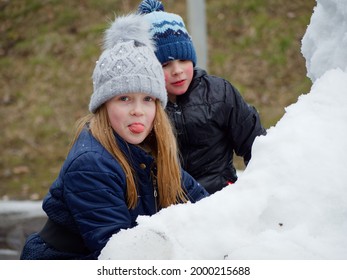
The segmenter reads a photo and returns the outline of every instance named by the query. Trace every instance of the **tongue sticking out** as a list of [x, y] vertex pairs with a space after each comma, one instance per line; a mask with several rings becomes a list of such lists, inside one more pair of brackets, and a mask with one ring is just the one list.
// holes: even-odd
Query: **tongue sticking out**
[[129, 130], [133, 133], [142, 133], [144, 130], [144, 126], [141, 124], [133, 124], [129, 125]]

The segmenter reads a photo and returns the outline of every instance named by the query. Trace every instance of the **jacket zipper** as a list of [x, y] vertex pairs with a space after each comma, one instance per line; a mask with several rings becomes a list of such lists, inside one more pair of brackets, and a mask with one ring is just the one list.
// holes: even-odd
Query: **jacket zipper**
[[[176, 133], [178, 132], [177, 138], [182, 138], [185, 140], [178, 141], [179, 146], [181, 142], [190, 143], [186, 129], [185, 122], [183, 114], [181, 105], [176, 104], [178, 103], [173, 103], [173, 112], [172, 116], [174, 120], [173, 123], [176, 129]], [[181, 158], [183, 166], [187, 169], [189, 166], [187, 161], [186, 161], [190, 156], [189, 154], [184, 157]], [[186, 152], [190, 153], [189, 151]]]
[[152, 169], [151, 172], [153, 184], [153, 187], [154, 191], [153, 191], [155, 206], [155, 213], [159, 212], [158, 211], [157, 198], [158, 194], [157, 189], [157, 180], [156, 176], [153, 171]]
[[155, 212], [157, 213], [158, 212], [157, 201], [157, 191], [155, 187], [154, 189], [154, 193], [155, 207]]

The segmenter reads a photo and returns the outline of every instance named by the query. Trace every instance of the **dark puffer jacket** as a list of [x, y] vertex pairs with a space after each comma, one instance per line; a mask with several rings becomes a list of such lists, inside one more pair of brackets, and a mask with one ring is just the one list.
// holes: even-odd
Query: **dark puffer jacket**
[[257, 136], [266, 134], [265, 130], [262, 126], [260, 120], [259, 115], [255, 108], [247, 104], [236, 89], [227, 81], [221, 78], [209, 75], [203, 69], [195, 68], [193, 81], [185, 94], [178, 96], [175, 104], [169, 102], [166, 108], [167, 112], [175, 126], [180, 150], [182, 157], [182, 167], [201, 184], [211, 194], [223, 188], [229, 182], [235, 182], [237, 179], [236, 171], [233, 165], [233, 153], [244, 158], [246, 165], [251, 158], [251, 150], [254, 140]]
[[[117, 136], [118, 144], [130, 160], [137, 175], [138, 197], [138, 204], [136, 208], [129, 210], [126, 203], [126, 176], [117, 160], [85, 129], [81, 134], [69, 153], [58, 177], [51, 187], [43, 203], [43, 209], [49, 218], [51, 230], [48, 237], [56, 246], [44, 241], [41, 234], [35, 233], [28, 238], [21, 255], [21, 259], [96, 259], [110, 237], [121, 229], [130, 228], [136, 226], [136, 218], [140, 215], [153, 215], [158, 211], [151, 173], [151, 168], [153, 164], [153, 158], [137, 146], [128, 144]], [[189, 174], [182, 170], [183, 183], [191, 203], [209, 195]], [[78, 247], [75, 243], [81, 243]]]

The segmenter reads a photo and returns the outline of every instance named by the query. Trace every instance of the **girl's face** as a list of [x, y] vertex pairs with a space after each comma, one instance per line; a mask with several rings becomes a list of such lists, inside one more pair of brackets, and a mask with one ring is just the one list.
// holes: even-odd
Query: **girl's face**
[[193, 78], [193, 62], [189, 60], [173, 60], [167, 62], [162, 65], [164, 73], [166, 85], [166, 89], [168, 93], [169, 100], [174, 103], [177, 97], [175, 96], [184, 94], [187, 90]]
[[106, 106], [108, 115], [111, 125], [115, 132], [127, 142], [131, 144], [140, 144], [146, 138], [153, 128], [153, 122], [155, 117], [156, 111], [155, 98], [143, 93], [130, 93], [117, 96], [106, 102]]

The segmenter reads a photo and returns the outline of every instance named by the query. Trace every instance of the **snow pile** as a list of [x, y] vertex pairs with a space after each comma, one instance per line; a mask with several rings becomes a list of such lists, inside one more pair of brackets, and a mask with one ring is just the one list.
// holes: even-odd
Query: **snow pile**
[[302, 52], [306, 60], [308, 75], [314, 83], [309, 94], [300, 96], [297, 103], [286, 108], [286, 113], [276, 126], [269, 129], [267, 135], [256, 139], [251, 162], [235, 184], [195, 204], [181, 205], [170, 207], [151, 217], [138, 217], [139, 225], [132, 229], [122, 231], [112, 236], [98, 259], [347, 259], [347, 180], [347, 56], [345, 51], [347, 47], [347, 0], [318, 0], [306, 33], [302, 41]]

